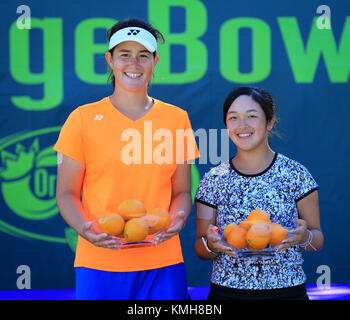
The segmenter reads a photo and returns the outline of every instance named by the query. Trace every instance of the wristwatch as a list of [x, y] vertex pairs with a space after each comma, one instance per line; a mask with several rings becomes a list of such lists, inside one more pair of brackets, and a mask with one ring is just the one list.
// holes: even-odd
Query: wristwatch
[[201, 239], [206, 250], [210, 253], [214, 254], [218, 254], [218, 252], [216, 252], [210, 249], [208, 245], [208, 241], [206, 237], [204, 236], [202, 236]]

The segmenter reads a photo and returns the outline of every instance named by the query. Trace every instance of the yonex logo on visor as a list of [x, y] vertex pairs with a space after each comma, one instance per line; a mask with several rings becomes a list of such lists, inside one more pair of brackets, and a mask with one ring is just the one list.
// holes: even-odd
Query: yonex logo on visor
[[120, 30], [114, 33], [110, 39], [109, 44], [109, 50], [110, 50], [120, 43], [127, 41], [134, 41], [139, 43], [145, 47], [148, 51], [153, 52], [157, 51], [157, 42], [155, 37], [148, 31], [142, 28], [136, 27], [128, 27]]
[[130, 29], [128, 33], [128, 35], [136, 35], [141, 31], [139, 30], [138, 30]]

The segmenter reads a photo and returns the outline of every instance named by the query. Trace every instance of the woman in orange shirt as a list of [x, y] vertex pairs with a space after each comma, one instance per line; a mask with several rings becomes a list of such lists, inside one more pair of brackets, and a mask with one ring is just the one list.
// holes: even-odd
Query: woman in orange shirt
[[[186, 275], [178, 233], [182, 230], [192, 206], [190, 181], [191, 173], [191, 164], [187, 162], [199, 156], [193, 133], [182, 148], [188, 147], [189, 143], [193, 145], [194, 152], [190, 155], [183, 151], [182, 161], [158, 161], [152, 157], [162, 143], [161, 139], [155, 139], [155, 134], [166, 131], [175, 139], [177, 130], [192, 129], [186, 111], [148, 96], [148, 85], [159, 58], [157, 54], [157, 40], [164, 40], [160, 32], [146, 22], [136, 19], [119, 21], [108, 32], [109, 50], [106, 54], [106, 59], [112, 73], [113, 94], [98, 101], [76, 108], [69, 116], [62, 129], [58, 140], [54, 148], [58, 153], [57, 194], [57, 203], [64, 220], [79, 234], [74, 266], [76, 270], [76, 299], [188, 299]], [[122, 201], [130, 199], [140, 200], [149, 212], [155, 208], [163, 208], [181, 217], [177, 223], [166, 231], [161, 243], [154, 246], [115, 250], [116, 242], [108, 237], [105, 233], [99, 234], [94, 232], [91, 222], [109, 212], [115, 212]], [[171, 143], [169, 151], [173, 152], [175, 144]]]

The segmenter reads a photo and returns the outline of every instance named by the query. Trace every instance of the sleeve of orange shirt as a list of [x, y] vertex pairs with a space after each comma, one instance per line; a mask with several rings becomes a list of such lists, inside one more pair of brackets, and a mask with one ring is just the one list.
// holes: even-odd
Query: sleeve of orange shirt
[[71, 113], [64, 124], [62, 128], [58, 139], [54, 147], [54, 150], [63, 154], [71, 158], [80, 162], [85, 163], [84, 149], [82, 129], [81, 118], [79, 108], [77, 108]]

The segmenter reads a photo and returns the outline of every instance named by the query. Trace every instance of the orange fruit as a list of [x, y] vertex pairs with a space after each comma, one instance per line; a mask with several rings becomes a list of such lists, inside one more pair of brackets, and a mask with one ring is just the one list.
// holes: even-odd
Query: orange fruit
[[140, 201], [136, 200], [126, 200], [122, 202], [121, 202], [118, 207], [118, 212], [125, 220], [129, 220], [133, 218], [138, 218], [146, 214], [146, 210], [144, 206]]
[[263, 210], [257, 209], [250, 212], [246, 220], [249, 222], [250, 226], [253, 226], [254, 224], [261, 223], [268, 223], [270, 222], [270, 218], [268, 214]]
[[280, 224], [276, 223], [271, 223], [272, 229], [270, 236], [270, 243], [273, 247], [274, 246], [281, 244], [282, 241], [288, 237], [288, 230], [281, 226]]
[[250, 221], [244, 220], [238, 225], [241, 227], [247, 230], [249, 230], [250, 226], [251, 226], [249, 222]]
[[149, 214], [147, 214], [139, 218], [139, 222], [144, 225], [150, 228], [158, 223], [159, 219], [157, 216]]
[[232, 229], [229, 234], [227, 240], [228, 244], [237, 249], [242, 249], [246, 247], [247, 246], [247, 242], [246, 238], [247, 230], [238, 226], [237, 227]]
[[102, 217], [98, 219], [98, 224], [102, 232], [106, 233], [109, 235], [118, 235], [122, 233], [124, 228], [125, 223], [123, 218], [119, 215], [114, 213], [109, 213], [111, 214], [106, 214]]
[[153, 233], [166, 230], [169, 226], [171, 222], [171, 217], [167, 210], [160, 208], [155, 208], [157, 209], [153, 209], [150, 213], [143, 217], [144, 218], [148, 219], [150, 223], [147, 225], [151, 228], [149, 228], [149, 234], [153, 234]]
[[247, 245], [247, 249], [252, 251], [256, 251], [260, 249], [256, 249], [252, 247], [248, 244]]
[[148, 234], [148, 229], [150, 229], [138, 220], [141, 218], [132, 218], [125, 223], [124, 232], [124, 238], [125, 238], [127, 242], [139, 242], [144, 240]]
[[223, 233], [224, 238], [227, 239], [229, 234], [232, 229], [233, 231], [233, 229], [238, 227], [237, 224], [232, 223], [230, 224], [229, 224], [224, 228]]
[[169, 226], [171, 222], [171, 217], [167, 210], [160, 208], [156, 208], [151, 211], [150, 214], [155, 216], [159, 218], [159, 219], [158, 223], [154, 226], [152, 226], [153, 229], [162, 230], [166, 230]]
[[272, 231], [272, 226], [268, 223], [257, 223], [252, 226], [247, 232], [246, 238], [247, 238], [248, 249], [253, 250], [259, 250], [263, 249], [269, 244], [271, 231]]

